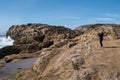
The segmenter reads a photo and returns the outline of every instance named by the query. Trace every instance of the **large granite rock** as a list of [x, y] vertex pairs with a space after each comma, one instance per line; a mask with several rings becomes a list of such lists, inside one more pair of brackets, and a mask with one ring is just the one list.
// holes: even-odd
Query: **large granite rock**
[[55, 41], [63, 39], [69, 39], [74, 38], [77, 34], [75, 33], [77, 32], [68, 28], [66, 28], [62, 26], [53, 26], [45, 24], [30, 24], [30, 23], [26, 25], [15, 25], [11, 26], [7, 32], [7, 35], [5, 36], [10, 36], [13, 40], [14, 38], [14, 45], [20, 45], [23, 51], [32, 52], [40, 50], [43, 48], [46, 48], [47, 46], [47, 48], [52, 45], [53, 45]]
[[97, 32], [103, 31], [105, 35], [104, 39], [107, 40], [109, 40], [120, 39], [120, 25], [114, 24], [93, 24], [89, 25], [84, 25], [76, 28], [75, 30], [77, 30], [81, 33], [85, 35], [84, 36], [92, 38], [94, 40], [98, 39], [97, 34], [99, 33]]
[[92, 40], [98, 40], [98, 36], [97, 35], [99, 31], [103, 31], [104, 33], [104, 40], [111, 40], [120, 39], [120, 25], [112, 24], [96, 24], [81, 26], [77, 28], [74, 30], [72, 30], [68, 28], [66, 28], [62, 26], [55, 26], [44, 24], [33, 24], [29, 23], [25, 25], [15, 25], [11, 26], [7, 32], [6, 36], [10, 36], [13, 40], [14, 38], [14, 46], [19, 46], [17, 45], [21, 46], [22, 51], [25, 52], [32, 52], [30, 53], [37, 51], [38, 51], [44, 48], [47, 48], [56, 43], [57, 42], [61, 42], [59, 41], [64, 40], [68, 39], [69, 40], [75, 38], [88, 39], [88, 38]]
[[[62, 26], [53, 26], [45, 24], [28, 24], [26, 25], [14, 25], [10, 27], [8, 31], [6, 36], [10, 36], [11, 38], [15, 40], [19, 40], [21, 38], [25, 39], [26, 43], [30, 43], [32, 41], [38, 41], [42, 42], [43, 40], [44, 38], [44, 40], [49, 39], [61, 39], [70, 38], [74, 38], [75, 36], [75, 31], [72, 30], [68, 28], [66, 28]], [[29, 41], [26, 41], [27, 40]]]
[[[74, 42], [78, 42], [78, 44], [72, 47], [60, 48], [55, 48], [42, 50], [40, 55], [36, 62], [34, 64], [30, 74], [26, 74], [27, 71], [25, 71], [18, 74], [21, 74], [19, 78], [18, 76], [18, 80], [29, 80], [29, 77], [31, 77], [31, 75], [36, 75], [30, 79], [37, 80], [116, 80], [114, 79], [119, 80], [120, 78], [120, 68], [119, 70], [120, 65], [118, 64], [120, 64], [119, 59], [120, 61], [119, 55], [120, 57], [120, 52], [119, 54], [120, 48], [119, 49], [120, 44], [118, 40], [118, 42], [114, 41], [106, 41], [107, 45], [104, 46], [109, 46], [109, 48], [105, 48], [101, 49], [97, 47], [97, 42], [91, 42], [87, 44], [93, 47], [91, 48], [88, 47], [90, 46], [86, 46], [86, 43], [80, 40]], [[112, 45], [116, 45], [117, 48], [112, 48]]]
[[[15, 78], [18, 80], [68, 80], [119, 80], [120, 78], [120, 61], [120, 57], [119, 59], [120, 53], [119, 54], [120, 48], [120, 43], [119, 38], [120, 40], [120, 35], [119, 30], [120, 32], [120, 27], [119, 25], [111, 24], [100, 24], [90, 25], [79, 27], [74, 30], [70, 30], [70, 29], [58, 26], [59, 27], [53, 26], [51, 26], [43, 24], [26, 24], [28, 25], [12, 26], [7, 33], [7, 36], [11, 36], [15, 41], [14, 44], [15, 46], [20, 45], [20, 49], [24, 51], [31, 52], [39, 51], [40, 50], [39, 54], [40, 54], [37, 60], [34, 64], [31, 70], [19, 72], [18, 77]], [[96, 41], [98, 38], [97, 33], [102, 30], [103, 30], [105, 34], [104, 39], [104, 46], [103, 48], [99, 48], [99, 46], [98, 41]], [[6, 58], [10, 60], [12, 59], [10, 58]]]

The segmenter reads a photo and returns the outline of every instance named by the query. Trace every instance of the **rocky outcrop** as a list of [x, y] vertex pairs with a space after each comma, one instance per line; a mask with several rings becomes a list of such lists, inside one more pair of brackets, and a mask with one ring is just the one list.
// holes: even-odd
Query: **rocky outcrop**
[[[101, 49], [97, 47], [99, 45], [95, 41], [87, 43], [87, 45], [86, 46], [86, 42], [82, 42], [81, 40], [77, 40], [78, 44], [72, 47], [56, 48], [42, 50], [40, 55], [36, 62], [35, 62], [31, 71], [31, 74], [25, 74], [27, 71], [19, 73], [20, 74], [24, 74], [20, 76], [22, 77], [17, 78], [20, 80], [26, 80], [32, 75], [37, 75], [35, 76], [30, 79], [46, 80], [115, 80], [115, 79], [119, 80], [119, 72], [120, 62], [117, 60], [120, 60], [119, 57], [120, 53], [119, 52], [119, 46], [120, 46], [119, 42], [113, 41], [106, 41], [106, 45], [104, 46], [109, 46], [109, 48], [105, 48]], [[117, 48], [112, 48], [112, 45], [116, 45]]]
[[44, 40], [49, 39], [54, 39], [52, 38], [57, 39], [62, 39], [69, 38], [73, 38], [75, 37], [75, 33], [74, 31], [69, 29], [70, 28], [66, 28], [62, 26], [53, 26], [45, 24], [29, 24], [25, 25], [15, 25], [11, 26], [9, 30], [8, 31], [6, 36], [10, 36], [11, 38], [15, 40], [19, 39], [23, 37], [27, 40], [30, 40], [25, 43], [29, 42], [27, 43], [31, 42], [30, 39], [33, 41], [38, 41], [42, 42], [43, 40], [44, 38]]
[[15, 54], [19, 54], [21, 50], [18, 46], [6, 46], [8, 47], [1, 48], [0, 51], [0, 59], [6, 57], [4, 56]]
[[33, 52], [36, 51], [43, 49], [41, 48], [46, 48], [54, 44], [55, 41], [63, 39], [68, 39], [73, 38], [77, 35], [75, 31], [73, 30], [68, 29], [70, 28], [66, 28], [62, 26], [53, 26], [45, 24], [30, 24], [30, 23], [26, 25], [15, 25], [11, 26], [9, 30], [8, 31], [6, 36], [10, 36], [13, 40], [14, 38], [14, 45], [20, 45], [23, 51]]
[[33, 24], [29, 23], [26, 25], [15, 25], [11, 26], [7, 32], [7, 35], [5, 36], [10, 36], [13, 40], [14, 38], [14, 46], [17, 45], [21, 46], [22, 51], [25, 52], [32, 52], [30, 53], [41, 50], [43, 48], [47, 48], [56, 43], [56, 42], [60, 42], [60, 40], [64, 40], [67, 39], [69, 40], [75, 38], [83, 38], [81, 39], [87, 38], [85, 39], [90, 38], [92, 40], [98, 40], [98, 35], [97, 35], [99, 31], [103, 31], [104, 33], [104, 40], [111, 40], [120, 39], [120, 25], [112, 24], [97, 24], [81, 26], [77, 28], [74, 30], [72, 30], [68, 28], [66, 28], [62, 26], [55, 26], [44, 24]]
[[76, 30], [80, 31], [83, 35], [84, 33], [84, 36], [89, 37], [91, 37], [93, 40], [96, 39], [94, 40], [98, 39], [97, 36], [98, 32], [103, 31], [105, 35], [104, 39], [107, 40], [111, 40], [120, 39], [120, 25], [114, 24], [90, 24], [92, 25], [87, 25], [81, 26], [75, 29]]
[[[120, 64], [120, 57], [119, 59], [120, 53], [119, 54], [120, 48], [120, 40], [119, 42], [120, 36], [120, 25], [110, 24], [101, 24], [87, 25], [79, 27], [74, 30], [70, 30], [70, 29], [59, 26], [52, 26], [44, 24], [29, 24], [25, 25], [13, 26], [8, 30], [7, 35], [8, 36], [15, 40], [14, 45], [15, 46], [20, 46], [21, 53], [28, 52], [26, 53], [35, 52], [39, 54], [39, 56], [37, 60], [34, 64], [31, 70], [24, 71], [20, 71], [17, 75], [16, 79], [19, 80], [70, 80], [119, 80], [120, 78], [120, 68], [119, 70]], [[99, 31], [104, 31], [105, 36], [104, 37], [104, 47], [102, 48], [99, 47], [98, 39], [97, 35]], [[16, 56], [18, 55], [14, 55], [12, 56], [7, 56], [5, 57], [7, 61], [12, 60], [12, 58], [18, 57]]]
[[6, 55], [4, 58], [5, 62], [16, 61], [18, 61], [22, 59], [32, 58], [37, 57], [40, 55], [36, 53], [28, 54], [30, 53], [19, 53], [21, 54], [16, 54]]

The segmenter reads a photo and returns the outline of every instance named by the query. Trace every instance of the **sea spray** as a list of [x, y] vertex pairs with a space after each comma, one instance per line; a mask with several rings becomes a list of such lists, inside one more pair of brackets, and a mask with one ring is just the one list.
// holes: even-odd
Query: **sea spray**
[[1, 35], [0, 33], [0, 48], [11, 45], [13, 45], [14, 40], [11, 39], [10, 36], [7, 37], [7, 39], [5, 35]]

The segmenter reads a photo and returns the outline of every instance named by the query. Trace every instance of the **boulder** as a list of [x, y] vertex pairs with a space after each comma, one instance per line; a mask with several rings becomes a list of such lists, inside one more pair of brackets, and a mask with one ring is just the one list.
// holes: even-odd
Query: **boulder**
[[43, 48], [47, 48], [54, 44], [55, 41], [57, 40], [66, 39], [70, 39], [75, 37], [76, 35], [76, 31], [72, 30], [68, 28], [66, 28], [63, 26], [55, 26], [44, 24], [36, 24], [28, 23], [30, 24], [22, 25], [15, 25], [11, 26], [7, 32], [6, 36], [10, 36], [13, 40], [14, 38], [14, 46], [18, 46], [19, 45], [21, 47], [22, 51], [33, 52], [41, 50]]
[[15, 54], [19, 54], [21, 50], [19, 47], [15, 46], [6, 46], [8, 47], [4, 47], [0, 49], [0, 59], [6, 57], [4, 56]]

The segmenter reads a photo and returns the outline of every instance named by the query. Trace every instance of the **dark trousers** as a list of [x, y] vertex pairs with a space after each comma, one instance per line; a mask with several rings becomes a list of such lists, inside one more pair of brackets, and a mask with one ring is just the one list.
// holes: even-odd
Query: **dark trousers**
[[103, 48], [103, 44], [102, 41], [104, 40], [99, 40], [101, 48], [102, 46]]

